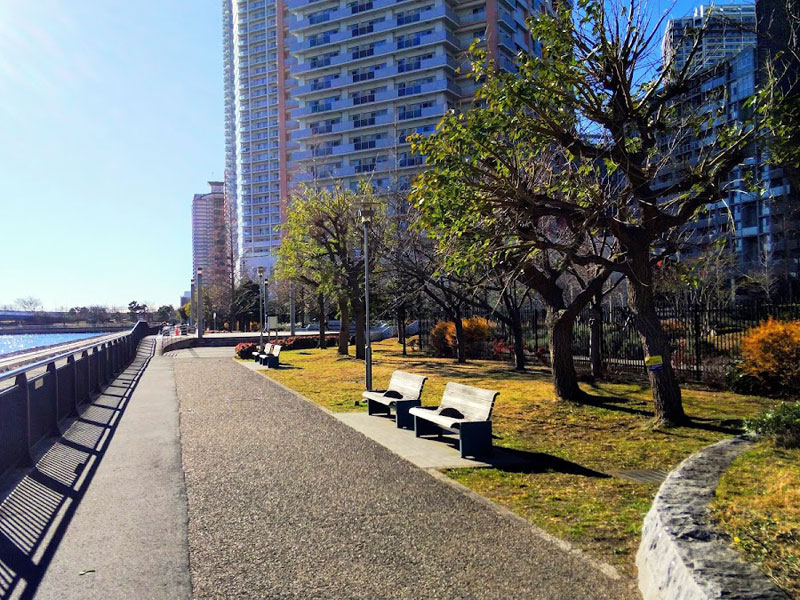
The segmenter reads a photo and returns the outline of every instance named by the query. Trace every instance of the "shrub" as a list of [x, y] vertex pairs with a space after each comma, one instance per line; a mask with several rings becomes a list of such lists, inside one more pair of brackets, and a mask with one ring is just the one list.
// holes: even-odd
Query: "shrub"
[[781, 322], [771, 319], [749, 331], [743, 341], [741, 372], [757, 379], [763, 386], [762, 393], [777, 394], [796, 394], [800, 386], [800, 321]]
[[783, 404], [775, 409], [767, 411], [754, 419], [746, 421], [746, 427], [750, 431], [773, 438], [777, 446], [788, 448], [800, 448], [800, 402]]
[[258, 344], [249, 342], [245, 342], [243, 343], [239, 343], [235, 348], [235, 353], [238, 358], [243, 359], [252, 359], [252, 352], [258, 348]]
[[452, 337], [455, 338], [455, 328], [454, 323], [447, 321], [439, 321], [433, 327], [430, 334], [430, 344], [433, 355], [439, 357], [447, 357], [451, 356], [451, 348], [448, 343], [448, 334], [450, 329], [452, 329]]
[[491, 358], [495, 360], [509, 360], [513, 355], [513, 346], [508, 343], [504, 338], [495, 338], [490, 344]]
[[[464, 335], [465, 353], [468, 358], [477, 358], [481, 356], [492, 331], [494, 325], [486, 319], [479, 317], [473, 317], [462, 321]], [[452, 357], [456, 355], [457, 344], [456, 339], [455, 324], [450, 321], [439, 321], [433, 327], [430, 334], [430, 341], [432, 353], [439, 357]]]

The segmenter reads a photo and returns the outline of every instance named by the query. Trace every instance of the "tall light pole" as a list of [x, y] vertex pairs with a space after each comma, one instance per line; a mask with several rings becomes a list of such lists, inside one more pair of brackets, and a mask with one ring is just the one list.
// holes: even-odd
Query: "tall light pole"
[[363, 249], [364, 265], [365, 287], [365, 386], [367, 391], [372, 391], [372, 360], [370, 326], [369, 303], [369, 255], [368, 251], [369, 241], [369, 226], [374, 215], [374, 210], [371, 202], [365, 201], [361, 201], [358, 206], [361, 219], [363, 226]]
[[264, 277], [264, 322], [267, 326], [267, 341], [270, 341], [272, 338], [272, 334], [270, 333], [269, 326], [269, 277]]
[[263, 322], [264, 312], [264, 267], [260, 265], [257, 269], [258, 274], [259, 292], [259, 322], [260, 326], [259, 335], [259, 353], [263, 353], [264, 348], [263, 335], [263, 330], [264, 326]]
[[197, 335], [198, 339], [202, 339], [203, 336], [204, 324], [203, 295], [202, 278], [203, 270], [200, 266], [197, 270]]
[[195, 322], [195, 313], [196, 315], [195, 306], [195, 280], [192, 276], [191, 283], [190, 306], [189, 323], [190, 327], [194, 326]]
[[290, 280], [290, 289], [289, 291], [290, 295], [289, 299], [290, 303], [290, 335], [293, 336], [295, 335], [295, 327], [296, 313], [294, 291], [294, 284]]

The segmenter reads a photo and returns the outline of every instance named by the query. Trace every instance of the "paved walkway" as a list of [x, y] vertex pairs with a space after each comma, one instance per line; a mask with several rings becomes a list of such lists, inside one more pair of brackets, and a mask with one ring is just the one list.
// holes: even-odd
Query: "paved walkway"
[[531, 527], [419, 469], [296, 395], [227, 358], [195, 358], [173, 361], [180, 404], [183, 457], [189, 504], [189, 542], [194, 597], [199, 598], [494, 598], [635, 598], [626, 581], [613, 580]]

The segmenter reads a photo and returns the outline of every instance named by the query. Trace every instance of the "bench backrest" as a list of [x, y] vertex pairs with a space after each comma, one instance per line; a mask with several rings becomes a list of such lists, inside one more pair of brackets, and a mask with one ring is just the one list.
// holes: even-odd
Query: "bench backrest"
[[282, 346], [277, 344], [273, 344], [269, 353], [276, 357], [278, 357], [281, 351]]
[[399, 370], [395, 370], [391, 377], [388, 389], [394, 391], [401, 393], [405, 397], [411, 399], [420, 399], [422, 390], [427, 377], [406, 372]]
[[270, 343], [268, 343], [264, 345], [263, 353], [268, 355], [269, 354], [271, 353], [272, 349], [272, 344]]
[[446, 385], [438, 413], [441, 413], [444, 409], [449, 408], [457, 410], [469, 421], [489, 421], [498, 392], [450, 382]]

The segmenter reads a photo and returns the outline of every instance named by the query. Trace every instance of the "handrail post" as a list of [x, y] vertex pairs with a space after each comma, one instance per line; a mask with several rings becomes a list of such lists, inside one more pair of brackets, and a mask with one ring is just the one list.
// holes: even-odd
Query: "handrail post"
[[25, 457], [23, 461], [24, 466], [32, 466], [34, 463], [32, 453], [31, 411], [30, 396], [30, 391], [29, 391], [27, 374], [23, 372], [17, 375], [15, 379], [15, 385], [19, 387], [23, 394], [23, 400], [25, 404], [25, 430], [24, 435]]
[[48, 374], [52, 374], [54, 386], [54, 393], [52, 398], [51, 407], [54, 416], [53, 425], [49, 432], [49, 435], [54, 436], [60, 436], [61, 433], [58, 427], [59, 417], [59, 399], [58, 376], [55, 361], [47, 364], [46, 371]]

